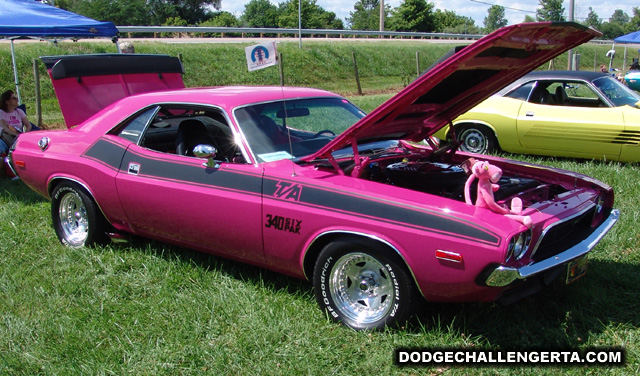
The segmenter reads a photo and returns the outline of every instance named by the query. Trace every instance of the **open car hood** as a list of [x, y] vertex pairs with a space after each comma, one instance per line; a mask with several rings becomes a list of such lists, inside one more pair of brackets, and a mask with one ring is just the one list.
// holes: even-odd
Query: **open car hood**
[[465, 47], [461, 47], [435, 64], [404, 89], [364, 117], [317, 152], [301, 159], [305, 161], [329, 158], [333, 151], [365, 142], [388, 139], [422, 140], [433, 134], [459, 116], [517, 79], [564, 52], [602, 34], [598, 31], [576, 23], [562, 22], [541, 22], [513, 25], [498, 30]]
[[71, 127], [80, 123], [115, 101], [134, 94], [171, 89], [184, 88], [182, 76], [184, 72], [183, 66], [178, 58], [165, 55], [123, 54], [90, 54], [81, 55], [45, 56], [40, 58], [44, 63], [51, 78], [53, 85], [67, 128]]

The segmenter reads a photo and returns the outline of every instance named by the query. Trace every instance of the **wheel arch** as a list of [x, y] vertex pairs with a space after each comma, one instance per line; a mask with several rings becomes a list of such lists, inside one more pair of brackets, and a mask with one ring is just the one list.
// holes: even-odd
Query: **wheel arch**
[[95, 201], [94, 195], [88, 186], [82, 181], [72, 177], [64, 176], [55, 176], [49, 180], [47, 188], [47, 195], [51, 198], [54, 191], [56, 187], [60, 184], [64, 182], [69, 182], [74, 183], [78, 185], [86, 191], [91, 198]]
[[50, 199], [52, 199], [53, 192], [58, 185], [66, 182], [70, 182], [76, 184], [86, 191], [89, 197], [97, 207], [101, 215], [106, 219], [107, 218], [105, 214], [100, 205], [96, 199], [94, 194], [87, 184], [82, 181], [72, 177], [66, 176], [57, 176], [50, 179], [48, 185], [47, 189], [47, 193]]
[[334, 241], [341, 239], [356, 239], [374, 242], [388, 249], [388, 256], [393, 258], [403, 266], [409, 274], [416, 290], [424, 297], [424, 295], [418, 284], [413, 272], [403, 255], [397, 247], [388, 241], [375, 235], [362, 232], [343, 230], [330, 230], [317, 235], [309, 244], [304, 253], [303, 264], [303, 272], [307, 280], [312, 280], [313, 276], [313, 271], [317, 258], [324, 247]]

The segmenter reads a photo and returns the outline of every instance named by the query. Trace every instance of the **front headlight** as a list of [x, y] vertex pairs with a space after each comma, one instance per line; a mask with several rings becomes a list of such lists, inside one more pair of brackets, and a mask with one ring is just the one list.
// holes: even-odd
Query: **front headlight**
[[506, 263], [512, 259], [516, 260], [520, 260], [526, 253], [529, 248], [531, 241], [531, 230], [516, 235], [510, 240], [506, 258]]

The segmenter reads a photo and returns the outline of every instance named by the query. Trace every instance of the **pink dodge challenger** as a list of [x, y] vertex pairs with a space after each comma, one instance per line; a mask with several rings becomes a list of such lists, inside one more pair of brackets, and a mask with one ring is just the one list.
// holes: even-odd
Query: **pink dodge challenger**
[[415, 298], [431, 301], [513, 301], [536, 291], [560, 275], [569, 283], [585, 274], [585, 256], [614, 225], [619, 215], [610, 186], [576, 173], [492, 157], [482, 159], [504, 171], [494, 200], [503, 205], [518, 197], [533, 224], [528, 227], [507, 216], [465, 203], [464, 190], [467, 174], [463, 166], [470, 155], [456, 151], [455, 143], [441, 148], [429, 137], [461, 114], [520, 77], [558, 55], [599, 35], [597, 31], [572, 23], [532, 23], [505, 27], [442, 59], [402, 91], [367, 115], [341, 96], [321, 90], [287, 87], [235, 87], [183, 88], [181, 63], [173, 57], [154, 55], [104, 55], [44, 57], [69, 130], [29, 132], [20, 136], [6, 159], [14, 171], [32, 189], [51, 200], [53, 224], [61, 242], [72, 247], [82, 247], [132, 234], [159, 240], [248, 263], [312, 281], [319, 306], [333, 319], [355, 329], [379, 329], [405, 320]]

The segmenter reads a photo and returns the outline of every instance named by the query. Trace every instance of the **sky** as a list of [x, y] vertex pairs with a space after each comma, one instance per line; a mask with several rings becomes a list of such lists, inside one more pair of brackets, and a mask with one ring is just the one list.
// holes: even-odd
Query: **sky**
[[[505, 16], [510, 24], [521, 23], [527, 14], [534, 17], [539, 4], [538, 0], [517, 1], [509, 0], [426, 0], [435, 4], [435, 9], [451, 10], [462, 16], [470, 17], [475, 20], [475, 25], [479, 27], [484, 26], [483, 20], [487, 16], [490, 5], [499, 5], [505, 7]], [[607, 21], [616, 9], [621, 9], [631, 17], [633, 16], [633, 7], [640, 7], [637, 0], [574, 0], [574, 18], [577, 22], [583, 20], [588, 16], [590, 6], [603, 21]], [[353, 10], [353, 6], [356, 0], [317, 0], [317, 4], [327, 11], [333, 12], [348, 25], [345, 20]], [[244, 6], [251, 0], [222, 0], [222, 9], [240, 17], [244, 10]], [[393, 8], [399, 6], [402, 0], [383, 0]], [[569, 0], [565, 0], [563, 4], [566, 18], [569, 19], [568, 14], [570, 6]], [[269, 0], [276, 6], [280, 1], [275, 0]]]

